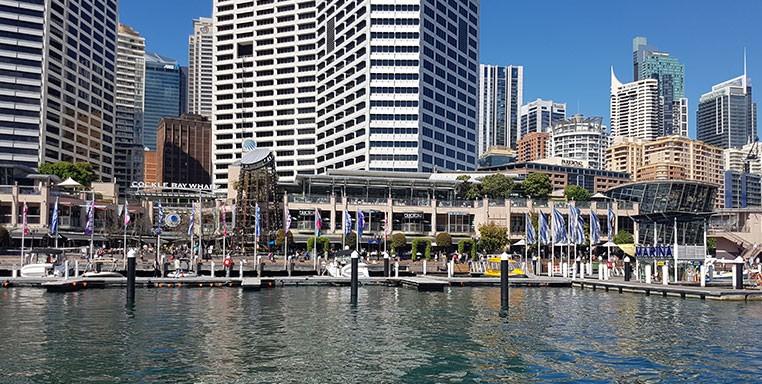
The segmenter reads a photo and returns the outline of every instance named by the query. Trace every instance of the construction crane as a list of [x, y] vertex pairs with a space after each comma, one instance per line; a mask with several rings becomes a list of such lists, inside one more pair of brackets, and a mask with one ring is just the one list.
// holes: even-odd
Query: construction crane
[[758, 138], [755, 138], [748, 153], [747, 154], [744, 160], [744, 173], [748, 174], [751, 170], [751, 162], [759, 159]]

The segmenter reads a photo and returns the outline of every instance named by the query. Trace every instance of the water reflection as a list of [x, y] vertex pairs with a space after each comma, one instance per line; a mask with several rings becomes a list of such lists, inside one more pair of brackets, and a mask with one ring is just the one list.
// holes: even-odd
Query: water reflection
[[358, 307], [351, 308], [349, 288], [288, 287], [249, 293], [234, 289], [138, 289], [134, 308], [125, 308], [123, 290], [98, 290], [52, 295], [35, 289], [0, 289], [0, 335], [13, 352], [0, 354], [0, 369], [4, 383], [61, 382], [103, 382], [214, 383], [255, 382], [300, 383], [351, 382], [378, 383], [401, 382], [493, 382], [604, 381], [751, 382], [759, 378], [762, 349], [754, 338], [762, 322], [762, 304], [726, 303], [564, 289], [510, 289], [511, 312], [506, 320], [497, 317], [500, 305], [498, 288], [452, 288], [443, 293], [422, 293], [398, 288], [360, 287]]

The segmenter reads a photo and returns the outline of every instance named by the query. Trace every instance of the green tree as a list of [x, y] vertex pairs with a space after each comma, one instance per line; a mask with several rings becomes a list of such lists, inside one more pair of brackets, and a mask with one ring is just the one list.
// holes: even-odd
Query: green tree
[[458, 254], [462, 254], [468, 251], [472, 260], [476, 260], [477, 256], [475, 242], [473, 239], [463, 239], [458, 242]]
[[396, 233], [392, 234], [391, 239], [391, 246], [392, 250], [395, 254], [399, 253], [400, 249], [401, 248], [405, 246], [406, 246], [407, 242], [406, 236], [402, 233], [397, 232], [399, 233]]
[[46, 174], [55, 175], [64, 180], [70, 177], [84, 186], [89, 186], [91, 182], [95, 180], [95, 174], [92, 169], [92, 164], [83, 162], [73, 163], [65, 161], [61, 161], [53, 163], [44, 163], [39, 168], [39, 174]]
[[564, 194], [565, 198], [569, 201], [589, 201], [592, 195], [588, 190], [583, 187], [576, 185], [567, 185], [564, 190]]
[[621, 231], [617, 232], [612, 241], [616, 244], [630, 244], [634, 243], [634, 239], [632, 234], [629, 232], [625, 230], [619, 230]]
[[350, 250], [355, 250], [357, 246], [357, 237], [356, 233], [353, 231], [345, 235], [344, 242], [346, 246], [348, 246]]
[[10, 236], [9, 232], [4, 226], [0, 226], [0, 246], [2, 246], [6, 247], [10, 245]]
[[717, 242], [716, 238], [708, 238], [707, 241], [707, 253], [713, 256], [717, 255], [716, 254], [716, 248]]
[[418, 250], [422, 243], [424, 247], [423, 257], [428, 260], [431, 259], [431, 240], [423, 238], [417, 238], [412, 240], [411, 245], [411, 258], [414, 262], [418, 257], [417, 253], [421, 250]]
[[444, 249], [446, 251], [447, 251], [451, 248], [452, 244], [452, 238], [450, 234], [446, 232], [441, 232], [436, 235], [435, 240], [437, 246]]
[[455, 179], [461, 182], [456, 186], [456, 193], [459, 198], [469, 200], [474, 200], [482, 198], [483, 194], [481, 188], [481, 184], [477, 183], [472, 183], [470, 175], [460, 175]]
[[[313, 254], [319, 254], [324, 252], [330, 248], [330, 240], [326, 237], [322, 236], [317, 238], [317, 248]], [[307, 239], [307, 251], [312, 252], [315, 248], [316, 238], [313, 236]]]
[[481, 190], [483, 194], [492, 199], [505, 198], [509, 197], [514, 186], [512, 178], [500, 173], [497, 173], [483, 177], [481, 181]]
[[[276, 240], [275, 244], [277, 248], [281, 248], [284, 247], [284, 242], [285, 238], [283, 229], [279, 229], [276, 233]], [[291, 245], [293, 244], [293, 232], [289, 230], [288, 235], [288, 244]]]
[[552, 188], [548, 174], [538, 173], [532, 173], [527, 176], [522, 183], [522, 187], [525, 195], [532, 198], [545, 198], [552, 193]]
[[480, 225], [478, 229], [480, 234], [479, 247], [484, 253], [493, 254], [502, 251], [508, 243], [507, 228], [493, 223]]

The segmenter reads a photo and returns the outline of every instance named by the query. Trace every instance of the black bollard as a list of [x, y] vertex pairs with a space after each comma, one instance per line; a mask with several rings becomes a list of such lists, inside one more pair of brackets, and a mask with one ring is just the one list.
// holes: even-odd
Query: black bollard
[[389, 256], [385, 251], [384, 256], [384, 277], [389, 278], [390, 276], [390, 260]]
[[500, 271], [501, 269], [501, 302], [500, 317], [507, 317], [508, 313], [509, 305], [509, 282], [508, 278], [509, 272], [508, 257], [507, 253], [503, 253], [501, 256]]
[[743, 276], [743, 266], [744, 268], [743, 260], [739, 258], [740, 260], [737, 259], [735, 264], [733, 264], [733, 289], [744, 289]]
[[355, 250], [351, 255], [351, 304], [356, 305], [358, 300], [358, 271], [359, 255]]
[[127, 304], [134, 304], [135, 294], [135, 286], [136, 266], [136, 262], [135, 253], [133, 249], [128, 252], [127, 263]]
[[164, 262], [162, 268], [162, 276], [160, 277], [167, 277], [169, 272], [169, 262]]
[[624, 281], [630, 281], [631, 279], [632, 270], [629, 256], [624, 257]]

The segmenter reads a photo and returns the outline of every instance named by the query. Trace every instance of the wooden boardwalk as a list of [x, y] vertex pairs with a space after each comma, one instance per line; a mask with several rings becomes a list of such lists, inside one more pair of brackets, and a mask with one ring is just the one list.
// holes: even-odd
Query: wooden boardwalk
[[756, 289], [749, 289], [737, 290], [729, 288], [713, 286], [705, 287], [678, 285], [672, 285], [650, 284], [634, 281], [627, 282], [612, 280], [603, 281], [595, 279], [576, 279], [572, 281], [572, 285], [581, 289], [589, 289], [596, 290], [601, 289], [607, 292], [614, 291], [621, 293], [626, 292], [643, 294], [648, 295], [657, 295], [687, 298], [693, 298], [719, 300], [740, 301], [755, 301], [762, 300], [762, 290]]

